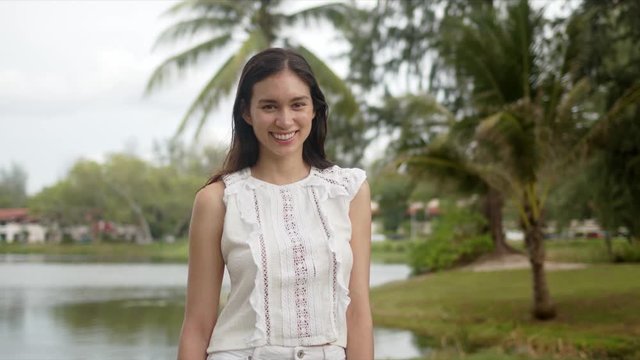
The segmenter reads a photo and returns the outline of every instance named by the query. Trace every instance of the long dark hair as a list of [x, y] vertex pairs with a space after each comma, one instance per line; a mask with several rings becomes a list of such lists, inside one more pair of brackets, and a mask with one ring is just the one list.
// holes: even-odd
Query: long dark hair
[[320, 169], [324, 169], [334, 165], [326, 158], [324, 143], [327, 131], [328, 105], [308, 63], [301, 55], [291, 49], [275, 48], [270, 48], [254, 55], [244, 66], [239, 82], [233, 108], [233, 115], [232, 138], [229, 151], [226, 156], [222, 169], [215, 173], [207, 182], [205, 186], [220, 180], [223, 176], [257, 164], [259, 152], [259, 144], [251, 126], [244, 121], [243, 116], [251, 101], [253, 86], [258, 82], [288, 68], [309, 86], [315, 115], [313, 119], [310, 133], [303, 145], [303, 162]]

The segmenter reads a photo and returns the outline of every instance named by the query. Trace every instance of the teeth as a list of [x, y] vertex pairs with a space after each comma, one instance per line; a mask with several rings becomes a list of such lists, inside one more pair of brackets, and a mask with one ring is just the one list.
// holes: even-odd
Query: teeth
[[282, 134], [272, 133], [272, 134], [276, 139], [285, 141], [291, 139], [295, 134], [295, 132], [289, 132], [291, 133]]

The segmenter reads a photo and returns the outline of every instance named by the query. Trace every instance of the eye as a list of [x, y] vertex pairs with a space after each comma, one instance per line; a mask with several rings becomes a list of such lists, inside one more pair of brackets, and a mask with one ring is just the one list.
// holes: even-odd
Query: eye
[[300, 109], [306, 106], [306, 103], [302, 102], [297, 102], [292, 105], [292, 107], [295, 109]]
[[270, 110], [274, 110], [276, 108], [275, 105], [271, 104], [266, 104], [261, 107], [261, 109], [268, 111]]

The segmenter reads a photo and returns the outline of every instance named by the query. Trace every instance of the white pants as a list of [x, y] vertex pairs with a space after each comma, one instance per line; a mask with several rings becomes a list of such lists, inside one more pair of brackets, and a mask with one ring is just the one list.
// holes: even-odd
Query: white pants
[[271, 346], [262, 346], [254, 348], [214, 352], [207, 357], [207, 360], [346, 360], [345, 349], [336, 345], [322, 345], [309, 347], [299, 346], [293, 347]]

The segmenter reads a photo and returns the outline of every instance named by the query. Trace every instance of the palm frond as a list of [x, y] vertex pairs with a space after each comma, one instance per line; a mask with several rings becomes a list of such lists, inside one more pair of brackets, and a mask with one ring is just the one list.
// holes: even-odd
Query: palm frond
[[339, 99], [333, 103], [333, 111], [339, 113], [347, 119], [354, 120], [359, 111], [359, 106], [354, 95], [347, 85], [345, 81], [335, 74], [332, 69], [304, 46], [297, 46], [296, 48], [306, 59], [309, 63], [322, 88], [327, 90], [331, 94], [337, 95]]
[[468, 192], [485, 191], [489, 188], [500, 189], [501, 192], [507, 193], [513, 189], [516, 184], [507, 171], [503, 168], [494, 164], [484, 164], [477, 162], [471, 160], [458, 150], [450, 146], [450, 144], [444, 145], [438, 145], [429, 147], [424, 153], [410, 156], [404, 162], [414, 175], [430, 177], [443, 181], [456, 183], [460, 189]]
[[174, 16], [180, 13], [191, 12], [189, 13], [208, 14], [223, 14], [229, 16], [238, 15], [242, 13], [246, 10], [248, 2], [245, 2], [233, 0], [185, 0], [174, 5], [164, 12], [162, 16]]
[[640, 106], [640, 83], [632, 85], [622, 96], [617, 99], [606, 114], [604, 114], [590, 130], [589, 132], [580, 143], [579, 146], [583, 146], [596, 140], [597, 138], [605, 136], [612, 124], [620, 118], [623, 112], [627, 110], [631, 105]]
[[232, 35], [228, 33], [205, 41], [166, 60], [155, 69], [148, 82], [144, 93], [148, 94], [163, 84], [168, 77], [175, 73], [180, 74], [190, 66], [195, 64], [205, 56], [210, 54], [216, 50], [227, 45], [231, 41]]
[[557, 108], [555, 117], [557, 122], [563, 122], [570, 121], [571, 117], [572, 109], [588, 95], [591, 88], [590, 84], [589, 79], [585, 77], [577, 82], [568, 92], [563, 95]]
[[345, 3], [330, 3], [301, 10], [295, 13], [284, 16], [284, 20], [287, 24], [292, 25], [300, 23], [301, 21], [308, 25], [311, 20], [320, 21], [329, 21], [334, 27], [339, 28], [349, 21], [351, 13], [359, 10]]
[[199, 121], [195, 132], [194, 137], [198, 137], [211, 110], [217, 106], [222, 98], [230, 93], [238, 78], [245, 63], [251, 55], [268, 46], [267, 41], [258, 29], [250, 34], [238, 50], [231, 56], [227, 60], [224, 64], [209, 81], [201, 91], [184, 116], [176, 132], [175, 136], [179, 136], [184, 130], [188, 122], [197, 114], [199, 114]]
[[191, 38], [197, 33], [207, 30], [215, 33], [223, 31], [229, 33], [233, 32], [231, 28], [238, 24], [238, 20], [228, 17], [221, 17], [205, 16], [179, 22], [169, 27], [160, 34], [153, 46], [154, 50], [160, 46], [166, 44], [174, 43], [184, 38]]
[[495, 151], [497, 156], [493, 156], [495, 161], [502, 163], [510, 171], [523, 183], [535, 178], [535, 174], [537, 170], [539, 161], [538, 148], [534, 134], [532, 132], [533, 128], [525, 124], [525, 119], [520, 118], [507, 111], [494, 114], [482, 120], [479, 124], [476, 130], [476, 136], [480, 140], [488, 147], [489, 151]]

